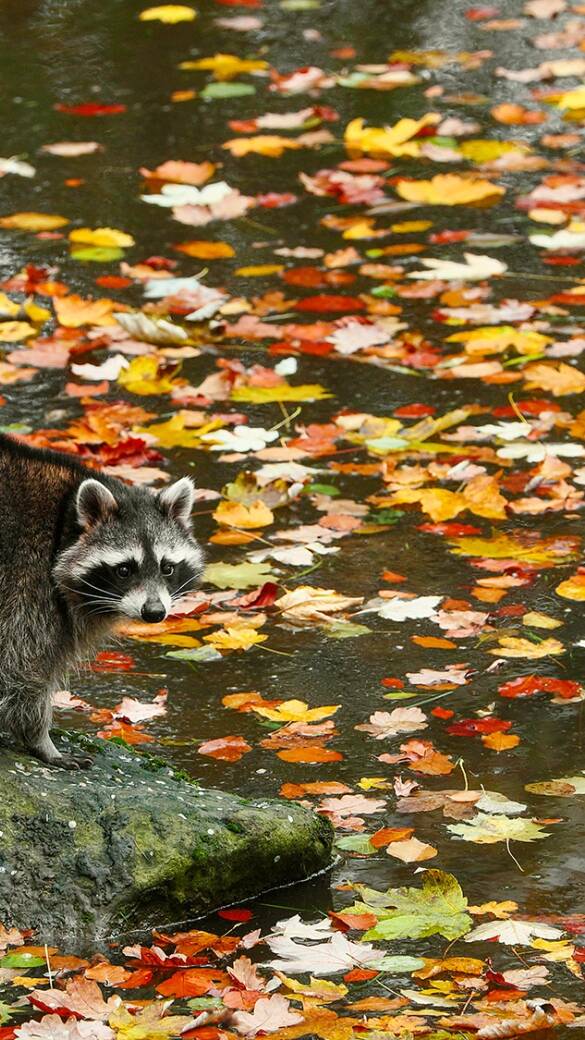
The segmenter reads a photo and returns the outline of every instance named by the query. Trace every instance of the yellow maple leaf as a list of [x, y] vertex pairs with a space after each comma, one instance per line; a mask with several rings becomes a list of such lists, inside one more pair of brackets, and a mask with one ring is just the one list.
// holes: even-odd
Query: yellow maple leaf
[[418, 156], [420, 149], [420, 142], [412, 140], [424, 127], [437, 124], [441, 118], [438, 114], [430, 113], [417, 120], [406, 118], [400, 119], [394, 126], [378, 127], [365, 127], [365, 121], [362, 117], [354, 119], [346, 126], [344, 138], [346, 147], [351, 151], [357, 151], [379, 156]]
[[565, 648], [558, 640], [551, 638], [545, 639], [538, 643], [533, 643], [527, 639], [508, 636], [500, 636], [498, 648], [487, 651], [494, 656], [507, 658], [538, 659], [551, 655], [556, 656], [565, 652]]
[[499, 919], [505, 919], [518, 910], [518, 904], [512, 900], [502, 901], [503, 902], [490, 901], [480, 905], [472, 906], [468, 907], [470, 913], [477, 915], [492, 914]]
[[[151, 355], [142, 355], [133, 358], [127, 368], [122, 369], [118, 377], [118, 383], [132, 393], [142, 396], [167, 394], [177, 385], [177, 381], [159, 372], [160, 364], [159, 359]], [[169, 424], [159, 424], [163, 426]]]
[[251, 60], [241, 59], [235, 55], [220, 52], [212, 56], [194, 61], [184, 61], [178, 67], [183, 70], [202, 70], [211, 71], [216, 80], [225, 81], [233, 79], [239, 74], [266, 70], [269, 64], [263, 60]]
[[26, 230], [24, 231], [38, 232], [54, 230], [63, 226], [70, 222], [68, 219], [58, 215], [47, 214], [30, 211], [24, 211], [8, 215], [0, 218], [0, 227], [7, 229]]
[[100, 227], [93, 229], [84, 227], [73, 230], [69, 234], [69, 240], [74, 243], [79, 243], [101, 247], [118, 247], [125, 248], [133, 246], [136, 243], [132, 236], [124, 232], [108, 227]]
[[86, 325], [108, 326], [116, 323], [112, 313], [115, 308], [119, 309], [119, 304], [109, 298], [91, 299], [85, 299], [75, 294], [62, 297], [55, 297], [54, 302], [56, 317], [60, 324], [69, 328], [76, 328]]
[[435, 523], [451, 520], [465, 510], [469, 510], [476, 515], [489, 519], [506, 519], [506, 500], [500, 493], [496, 478], [484, 474], [470, 480], [461, 493], [439, 488], [405, 488], [390, 497], [377, 500], [377, 504], [383, 506], [392, 506], [404, 504], [418, 503]]
[[283, 384], [271, 387], [255, 386], [243, 386], [234, 388], [230, 396], [231, 400], [235, 401], [259, 404], [264, 404], [276, 402], [318, 400], [334, 396], [319, 384], [310, 384], [293, 386], [283, 383]]
[[176, 5], [172, 4], [152, 7], [143, 10], [138, 16], [141, 21], [159, 21], [166, 24], [176, 24], [180, 22], [194, 21], [198, 13], [191, 7], [184, 5]]
[[223, 425], [220, 419], [203, 425], [194, 426], [188, 419], [189, 413], [185, 411], [178, 411], [168, 421], [152, 424], [147, 427], [138, 427], [136, 433], [147, 433], [156, 437], [158, 445], [165, 448], [179, 447], [190, 448], [201, 447], [201, 436]]
[[281, 157], [286, 149], [298, 150], [301, 146], [296, 140], [277, 135], [262, 134], [250, 137], [235, 138], [225, 142], [222, 147], [230, 152], [235, 157], [241, 157], [251, 153], [258, 154], [269, 157], [277, 158]]
[[533, 150], [527, 145], [519, 142], [501, 141], [489, 139], [477, 139], [461, 142], [458, 149], [466, 160], [480, 164], [493, 161], [511, 152], [526, 154]]
[[270, 524], [274, 519], [273, 512], [259, 499], [252, 502], [249, 506], [239, 502], [231, 501], [224, 501], [220, 502], [213, 514], [214, 519], [219, 523], [226, 526], [240, 528], [246, 530], [264, 527]]
[[329, 705], [311, 709], [306, 702], [296, 699], [290, 699], [273, 708], [268, 708], [256, 705], [251, 706], [254, 712], [272, 721], [284, 724], [290, 722], [313, 722], [325, 719], [336, 713], [342, 705]]
[[523, 373], [527, 390], [538, 389], [550, 392], [556, 397], [571, 394], [583, 393], [585, 389], [585, 374], [573, 367], [563, 362], [554, 363], [546, 362], [531, 364], [525, 368]]
[[8, 321], [0, 323], [0, 341], [5, 342], [17, 342], [36, 334], [36, 329], [27, 322], [15, 321]]
[[204, 640], [220, 650], [242, 650], [246, 651], [254, 645], [265, 641], [268, 637], [260, 633], [252, 626], [244, 625], [239, 626], [228, 626], [224, 629], [204, 637]]
[[400, 180], [396, 186], [396, 190], [399, 196], [407, 201], [438, 205], [467, 205], [482, 202], [488, 199], [494, 199], [505, 194], [504, 188], [484, 179], [462, 177], [455, 174], [438, 174], [430, 180]]
[[357, 783], [358, 787], [365, 791], [374, 790], [384, 790], [391, 786], [389, 782], [384, 777], [362, 777]]
[[542, 354], [546, 345], [552, 342], [552, 338], [536, 332], [519, 330], [509, 326], [488, 326], [453, 334], [447, 338], [447, 342], [460, 342], [465, 344], [466, 353], [473, 355], [483, 355], [503, 352], [510, 347], [514, 347], [521, 355]]

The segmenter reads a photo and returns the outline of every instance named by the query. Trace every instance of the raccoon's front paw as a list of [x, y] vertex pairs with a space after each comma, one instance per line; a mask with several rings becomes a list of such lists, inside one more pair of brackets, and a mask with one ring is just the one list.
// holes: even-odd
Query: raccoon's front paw
[[90, 768], [93, 764], [94, 758], [86, 754], [79, 754], [75, 755], [62, 755], [57, 759], [54, 760], [51, 764], [64, 769], [75, 771]]

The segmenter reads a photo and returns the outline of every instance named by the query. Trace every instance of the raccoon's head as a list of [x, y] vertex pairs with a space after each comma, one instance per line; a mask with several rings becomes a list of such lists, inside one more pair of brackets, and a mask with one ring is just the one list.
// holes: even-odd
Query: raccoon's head
[[119, 482], [87, 479], [79, 485], [74, 504], [77, 537], [58, 557], [53, 573], [60, 591], [87, 619], [102, 616], [124, 616], [152, 623], [164, 620], [174, 604], [197, 584], [203, 567], [203, 554], [191, 531], [190, 516], [194, 499], [194, 488], [190, 479], [185, 477], [155, 494], [139, 487], [129, 488]]

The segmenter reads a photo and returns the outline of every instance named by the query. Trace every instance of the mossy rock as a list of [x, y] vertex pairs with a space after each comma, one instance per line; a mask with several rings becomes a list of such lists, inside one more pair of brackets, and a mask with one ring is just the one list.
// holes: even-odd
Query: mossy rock
[[249, 898], [271, 888], [291, 884], [327, 867], [331, 859], [332, 831], [328, 821], [297, 804], [273, 800], [247, 800], [225, 792], [204, 789], [188, 781], [159, 760], [112, 743], [64, 733], [58, 741], [65, 752], [79, 750], [80, 743], [96, 757], [93, 767], [86, 772], [74, 773], [47, 767], [27, 756], [2, 748], [0, 754], [0, 920], [5, 926], [33, 927], [42, 941], [104, 937], [119, 932], [182, 919]]

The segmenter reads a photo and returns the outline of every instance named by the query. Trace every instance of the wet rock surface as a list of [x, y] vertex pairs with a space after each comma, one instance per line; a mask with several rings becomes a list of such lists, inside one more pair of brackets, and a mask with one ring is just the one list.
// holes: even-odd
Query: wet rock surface
[[103, 937], [112, 933], [180, 919], [251, 897], [269, 889], [298, 881], [328, 866], [331, 858], [331, 828], [327, 820], [298, 805], [271, 800], [248, 800], [229, 793], [199, 787], [161, 761], [109, 742], [62, 734], [58, 742], [63, 750], [78, 751], [81, 745], [95, 757], [93, 768], [76, 774], [48, 767], [24, 755], [2, 748], [0, 754], [0, 920], [7, 925], [36, 928], [38, 937], [50, 941], [62, 936]]

